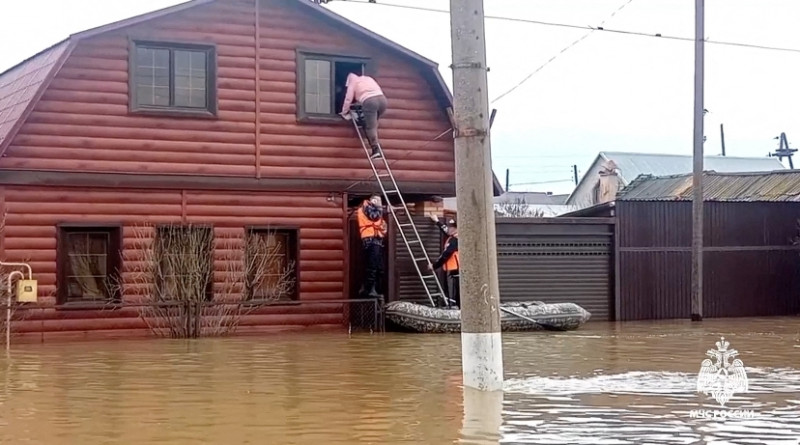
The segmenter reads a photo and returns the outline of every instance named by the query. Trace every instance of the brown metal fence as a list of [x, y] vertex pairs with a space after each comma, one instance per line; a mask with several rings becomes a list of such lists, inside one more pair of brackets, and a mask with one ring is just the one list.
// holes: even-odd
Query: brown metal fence
[[[797, 222], [800, 217], [800, 203], [770, 202], [706, 202], [704, 207], [703, 306], [704, 317], [776, 316], [798, 314], [800, 307], [800, 250], [791, 241], [797, 233]], [[691, 201], [629, 201], [619, 200], [616, 204], [618, 234], [617, 297], [617, 320], [689, 318], [691, 307]]]

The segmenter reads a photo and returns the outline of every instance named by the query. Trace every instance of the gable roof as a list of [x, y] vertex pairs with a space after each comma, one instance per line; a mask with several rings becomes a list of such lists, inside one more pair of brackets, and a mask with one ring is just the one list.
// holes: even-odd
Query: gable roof
[[[566, 201], [570, 203], [573, 195], [584, 182], [597, 180], [597, 176], [589, 177], [595, 166], [612, 159], [618, 166], [618, 176], [625, 186], [641, 175], [651, 175], [656, 177], [687, 174], [693, 171], [693, 155], [644, 153], [607, 151], [601, 151]], [[703, 165], [704, 170], [720, 172], [761, 172], [787, 169], [776, 157], [743, 157], [721, 156], [704, 156]]]
[[[78, 41], [152, 20], [202, 5], [213, 3], [219, 0], [191, 0], [184, 3], [119, 21], [73, 34], [63, 41], [31, 57], [0, 74], [0, 157], [2, 155], [33, 108]], [[422, 68], [420, 72], [432, 86], [437, 99], [444, 108], [452, 107], [452, 95], [438, 68], [438, 64], [325, 8], [319, 4], [306, 0], [286, 0], [298, 7], [351, 32], [355, 32], [376, 43], [407, 57]], [[496, 196], [504, 191], [493, 171], [493, 189]]]
[[[780, 171], [735, 173], [703, 172], [703, 189], [704, 201], [731, 202], [800, 202], [800, 170], [784, 170]], [[618, 194], [617, 201], [691, 201], [693, 192], [692, 182], [692, 174], [685, 174], [658, 177], [651, 175], [641, 175], [634, 180]]]

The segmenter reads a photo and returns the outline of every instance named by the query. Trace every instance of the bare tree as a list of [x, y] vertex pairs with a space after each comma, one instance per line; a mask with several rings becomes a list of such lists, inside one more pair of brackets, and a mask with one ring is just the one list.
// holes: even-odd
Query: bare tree
[[495, 215], [499, 217], [512, 217], [519, 218], [523, 217], [536, 218], [540, 218], [544, 216], [544, 212], [540, 209], [531, 209], [524, 198], [517, 198], [513, 201], [505, 201], [495, 205]]
[[[135, 240], [131, 248], [124, 250], [125, 263], [131, 269], [120, 274], [116, 288], [122, 291], [125, 286], [137, 293], [136, 303], [139, 314], [153, 334], [163, 337], [182, 338], [225, 335], [235, 332], [244, 315], [286, 294], [293, 289], [295, 264], [281, 259], [282, 246], [268, 244], [269, 237], [263, 242], [248, 235], [228, 233], [215, 241], [212, 227], [192, 225], [170, 225], [155, 227], [147, 225], [135, 228]], [[223, 267], [215, 273], [215, 253], [221, 253], [216, 259]], [[264, 288], [264, 281], [271, 285], [263, 292], [254, 292]]]

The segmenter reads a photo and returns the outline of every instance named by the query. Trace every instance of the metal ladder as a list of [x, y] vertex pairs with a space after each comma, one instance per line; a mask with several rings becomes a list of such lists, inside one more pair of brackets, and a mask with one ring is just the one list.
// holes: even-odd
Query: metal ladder
[[[436, 296], [446, 303], [453, 303], [445, 294], [438, 278], [435, 272], [427, 270], [427, 264], [431, 263], [419, 233], [397, 184], [380, 145], [378, 147], [380, 157], [374, 161], [371, 157], [371, 149], [365, 141], [367, 136], [362, 132], [362, 128], [358, 123], [362, 121], [361, 108], [356, 106], [350, 112], [351, 119], [375, 177], [380, 187], [383, 198], [391, 214], [410, 256], [415, 269], [430, 302], [433, 307], [437, 307]], [[374, 162], [379, 159], [383, 161], [385, 173], [379, 173]], [[390, 196], [396, 196], [401, 205], [397, 207], [393, 205]], [[406, 221], [402, 221], [398, 213], [402, 213]], [[389, 184], [384, 185], [384, 179], [390, 179]], [[419, 246], [417, 253], [411, 246]]]

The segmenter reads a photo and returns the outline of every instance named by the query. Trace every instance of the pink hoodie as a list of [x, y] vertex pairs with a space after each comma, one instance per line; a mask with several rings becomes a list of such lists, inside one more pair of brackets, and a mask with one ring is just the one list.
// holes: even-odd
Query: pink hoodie
[[362, 103], [367, 99], [384, 94], [376, 81], [372, 77], [365, 75], [359, 76], [350, 72], [347, 78], [346, 83], [347, 91], [342, 110], [343, 115], [349, 113], [350, 107], [355, 98], [358, 103]]

